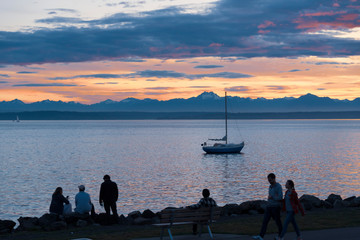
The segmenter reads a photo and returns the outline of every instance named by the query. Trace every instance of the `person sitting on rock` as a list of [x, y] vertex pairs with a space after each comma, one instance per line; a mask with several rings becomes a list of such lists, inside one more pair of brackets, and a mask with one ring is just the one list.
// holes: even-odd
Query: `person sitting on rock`
[[85, 192], [85, 187], [84, 185], [80, 185], [79, 187], [78, 185], [79, 191], [75, 197], [75, 207], [74, 211], [81, 214], [89, 213], [91, 210], [91, 214], [92, 216], [95, 214], [94, 210], [94, 206], [91, 201], [90, 195], [89, 194]]
[[[197, 204], [194, 204], [187, 207], [187, 208], [196, 209], [200, 208], [201, 207], [215, 207], [217, 206], [216, 201], [211, 198], [210, 197], [210, 191], [207, 189], [203, 189], [202, 194], [203, 196]], [[193, 227], [193, 234], [196, 235], [197, 233], [197, 224], [194, 224]]]
[[68, 199], [63, 196], [63, 190], [61, 187], [57, 187], [53, 194], [52, 193], [52, 198], [49, 210], [50, 213], [58, 214], [59, 215], [63, 215], [64, 206], [64, 202], [65, 204], [69, 204], [69, 203]]

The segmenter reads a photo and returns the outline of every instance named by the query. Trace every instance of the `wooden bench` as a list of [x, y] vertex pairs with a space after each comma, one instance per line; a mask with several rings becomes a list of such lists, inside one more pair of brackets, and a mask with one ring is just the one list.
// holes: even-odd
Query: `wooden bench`
[[210, 228], [210, 224], [220, 218], [221, 208], [219, 207], [203, 207], [198, 209], [185, 208], [175, 209], [165, 209], [160, 212], [160, 223], [154, 225], [162, 228], [160, 239], [163, 239], [164, 230], [167, 229], [170, 239], [173, 240], [173, 237], [171, 231], [171, 226], [190, 224], [199, 224], [200, 226], [199, 232], [199, 236], [201, 236], [202, 230], [203, 225], [207, 226], [208, 231], [211, 239], [213, 239], [213, 235]]

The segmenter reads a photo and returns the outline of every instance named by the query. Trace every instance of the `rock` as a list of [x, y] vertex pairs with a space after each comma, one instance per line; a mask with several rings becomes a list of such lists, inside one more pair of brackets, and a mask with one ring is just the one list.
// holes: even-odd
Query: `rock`
[[14, 221], [8, 220], [0, 220], [0, 233], [10, 233], [14, 230], [13, 229], [16, 224]]
[[134, 211], [130, 213], [129, 212], [128, 217], [130, 217], [134, 219], [135, 219], [141, 216], [141, 215], [140, 211]]
[[93, 223], [93, 221], [92, 217], [88, 214], [82, 214], [74, 212], [64, 216], [64, 220], [67, 224], [74, 225], [76, 226], [78, 221], [81, 220], [86, 221], [88, 225]]
[[327, 201], [334, 205], [334, 203], [337, 199], [338, 200], [342, 201], [342, 199], [340, 195], [332, 194], [331, 193], [325, 201]]
[[116, 224], [118, 223], [118, 219], [114, 216], [112, 215], [108, 215], [105, 213], [100, 213], [98, 217], [97, 222], [98, 223], [101, 225], [106, 225], [104, 226], [109, 225]]
[[251, 210], [247, 213], [250, 215], [257, 215], [258, 213], [259, 212], [255, 210]]
[[311, 210], [313, 207], [314, 206], [310, 203], [312, 202], [304, 201], [300, 203], [302, 204], [304, 209], [307, 210]]
[[350, 205], [352, 207], [360, 207], [360, 197], [355, 197], [357, 198], [353, 199]]
[[36, 217], [21, 217], [18, 219], [19, 225], [17, 229], [23, 231], [41, 230], [41, 226], [39, 224], [39, 219]]
[[58, 221], [58, 216], [57, 214], [47, 213], [45, 214], [39, 218], [39, 225], [45, 230], [51, 230], [51, 228], [50, 226], [54, 223]]
[[327, 209], [333, 208], [333, 204], [329, 203], [331, 202], [326, 201], [322, 201], [323, 207]]
[[348, 202], [352, 202], [355, 198], [356, 200], [356, 196], [352, 196], [350, 197], [349, 197], [343, 200], [343, 201]]
[[333, 203], [334, 208], [343, 208], [344, 206], [344, 204], [342, 200], [335, 200], [334, 205]]
[[223, 208], [222, 206], [221, 215], [222, 216], [229, 216], [235, 214], [240, 214], [242, 213], [240, 208], [238, 204], [226, 204]]
[[76, 223], [76, 226], [79, 227], [84, 227], [88, 225], [88, 222], [84, 220], [79, 219]]
[[304, 206], [306, 205], [305, 202], [311, 204], [312, 207], [310, 208], [314, 207], [318, 208], [322, 207], [322, 201], [318, 198], [312, 195], [310, 195], [304, 194], [306, 195], [302, 195], [299, 200], [300, 200], [300, 202], [304, 204]]
[[154, 213], [150, 210], [149, 209], [145, 210], [142, 214], [141, 217], [149, 219], [154, 218], [156, 216], [155, 213]]
[[54, 231], [58, 230], [62, 230], [67, 228], [67, 225], [65, 221], [58, 221], [51, 223], [52, 224], [48, 227], [46, 227], [46, 230]]
[[138, 217], [134, 219], [133, 224], [137, 225], [141, 225], [150, 224], [152, 223], [152, 219], [142, 217]]
[[267, 202], [268, 201], [260, 200], [256, 200], [252, 201], [248, 201], [244, 202], [239, 205], [240, 213], [249, 213], [249, 211], [254, 210], [252, 211], [256, 211], [259, 213], [264, 213], [266, 208]]

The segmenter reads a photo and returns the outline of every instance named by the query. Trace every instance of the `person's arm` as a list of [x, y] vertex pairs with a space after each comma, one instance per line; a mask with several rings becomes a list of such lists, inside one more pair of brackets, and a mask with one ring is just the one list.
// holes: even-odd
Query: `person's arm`
[[306, 215], [305, 214], [304, 208], [303, 207], [300, 201], [299, 200], [297, 193], [295, 193], [295, 198], [296, 204], [298, 207], [300, 211], [302, 216]]
[[282, 188], [280, 184], [279, 183], [276, 187], [274, 192], [275, 192], [274, 196], [273, 197], [274, 200], [281, 202], [282, 198], [283, 200], [283, 195]]
[[103, 205], [103, 196], [104, 192], [103, 194], [104, 189], [103, 191], [103, 187], [101, 184], [100, 190], [99, 199], [99, 203], [102, 207]]
[[65, 203], [65, 204], [69, 204], [69, 202], [67, 198], [65, 198], [62, 194], [61, 197], [61, 201]]
[[114, 186], [115, 190], [115, 201], [119, 200], [118, 199], [119, 191], [118, 193], [118, 188], [116, 183], [114, 183], [115, 187]]

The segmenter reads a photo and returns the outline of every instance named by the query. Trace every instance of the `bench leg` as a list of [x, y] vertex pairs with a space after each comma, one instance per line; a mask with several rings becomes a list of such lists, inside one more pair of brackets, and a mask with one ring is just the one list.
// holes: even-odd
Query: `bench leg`
[[164, 228], [163, 226], [162, 228], [160, 238], [162, 240], [163, 240]]
[[209, 225], [207, 225], [208, 231], [211, 239], [215, 239], [213, 237], [213, 234], [212, 233]]
[[170, 239], [171, 240], [173, 240], [173, 238], [170, 228], [168, 228], [168, 232]]

